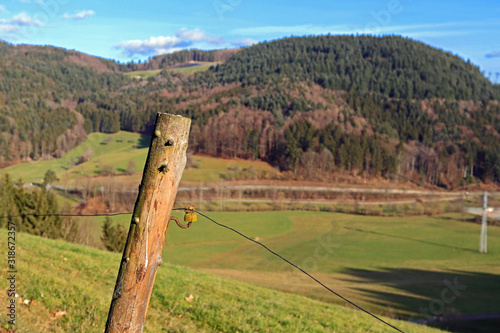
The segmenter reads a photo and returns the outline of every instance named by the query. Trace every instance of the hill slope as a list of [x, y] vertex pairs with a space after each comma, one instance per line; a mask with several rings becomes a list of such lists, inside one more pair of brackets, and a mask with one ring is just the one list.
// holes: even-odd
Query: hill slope
[[15, 46], [0, 42], [0, 163], [5, 160], [48, 158], [55, 155], [60, 156], [80, 142], [86, 137], [83, 127], [84, 118], [79, 114], [74, 112], [76, 101], [83, 95], [90, 93], [116, 89], [124, 84], [125, 80], [122, 75], [114, 72], [118, 69], [117, 63], [76, 52], [53, 47], [43, 47], [24, 45]]
[[450, 98], [459, 100], [498, 99], [500, 90], [484, 77], [476, 66], [452, 54], [409, 39], [395, 36], [378, 37], [366, 36], [321, 36], [317, 37], [294, 37], [256, 45], [242, 50], [224, 64], [212, 70], [222, 82], [266, 83], [269, 79], [284, 78], [300, 81], [309, 80], [328, 89], [349, 91], [354, 90], [360, 93], [372, 92], [390, 97], [407, 99]]
[[[223, 279], [167, 264], [160, 267], [151, 299], [145, 329], [146, 333], [162, 331], [177, 332], [237, 331], [244, 332], [256, 331], [291, 332], [392, 332], [393, 330], [358, 311], [314, 301], [298, 296], [284, 294], [230, 280]], [[104, 327], [121, 256], [59, 241], [49, 240], [18, 233], [17, 248], [18, 261], [17, 292], [20, 296], [17, 300], [18, 332], [50, 331], [59, 332], [102, 332]], [[440, 332], [434, 329], [391, 320], [391, 322], [407, 332]], [[65, 310], [67, 314], [57, 319], [52, 314]], [[0, 244], [5, 247], [6, 234], [3, 230]], [[191, 304], [184, 299], [192, 294], [194, 298]], [[29, 300], [29, 307], [22, 303], [25, 299]], [[8, 299], [4, 292], [2, 298], [5, 303]]]
[[[82, 141], [91, 132], [115, 133], [121, 130], [149, 133], [157, 112], [177, 113], [193, 119], [190, 146], [192, 151], [220, 157], [258, 158], [290, 172], [290, 177], [333, 180], [338, 172], [363, 177], [382, 177], [452, 188], [465, 187], [466, 183], [481, 181], [495, 183], [500, 179], [500, 89], [485, 78], [476, 66], [451, 54], [402, 37], [338, 36], [321, 36], [284, 39], [260, 44], [239, 50], [208, 51], [185, 51], [155, 58], [141, 65], [123, 65], [61, 49], [20, 46], [1, 44], [0, 70], [0, 163], [60, 156]], [[161, 69], [193, 60], [226, 61], [206, 71], [187, 75]], [[133, 69], [154, 69], [138, 79], [117, 73]]]

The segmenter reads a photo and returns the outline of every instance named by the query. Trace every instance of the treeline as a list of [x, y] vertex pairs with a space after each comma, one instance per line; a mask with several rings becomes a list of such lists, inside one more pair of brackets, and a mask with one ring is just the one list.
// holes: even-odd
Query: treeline
[[392, 98], [415, 99], [443, 98], [461, 100], [484, 100], [499, 99], [500, 89], [491, 84], [481, 73], [478, 67], [450, 53], [439, 50], [407, 38], [392, 36], [383, 37], [363, 36], [320, 36], [318, 37], [295, 37], [259, 44], [243, 49], [226, 62], [214, 68], [207, 75], [214, 74], [217, 81], [223, 83], [240, 82], [251, 85], [266, 84], [271, 81], [285, 78], [298, 82], [310, 81], [332, 90], [356, 91], [362, 93], [369, 92]]
[[[499, 88], [482, 76], [477, 67], [453, 55], [409, 39], [398, 37], [343, 36], [322, 36], [318, 37], [289, 38], [238, 50], [206, 51], [192, 50], [156, 57], [143, 64], [120, 65], [92, 57], [71, 61], [77, 54], [53, 48], [28, 48], [22, 52], [16, 47], [1, 43], [0, 70], [0, 162], [19, 159], [38, 159], [59, 156], [85, 138], [86, 133], [97, 132], [113, 133], [122, 130], [150, 133], [157, 112], [177, 113], [192, 119], [190, 147], [195, 152], [228, 157], [259, 158], [301, 177], [314, 177], [319, 169], [326, 175], [334, 170], [356, 174], [408, 177], [443, 186], [452, 186], [467, 177], [479, 177], [484, 181], [498, 181], [500, 123]], [[116, 71], [167, 67], [188, 61], [216, 61], [227, 60], [203, 73], [186, 76], [167, 70], [143, 80], [128, 78]]]
[[86, 133], [98, 132], [107, 133], [117, 133], [120, 129], [120, 117], [118, 113], [108, 109], [104, 108], [99, 108], [95, 107], [92, 103], [85, 102], [78, 105], [75, 109], [85, 118], [84, 127]]
[[[60, 107], [52, 108], [42, 101], [37, 102], [28, 100], [21, 111], [13, 115], [10, 111], [4, 114], [0, 114], [0, 146], [0, 159], [6, 160], [18, 158], [30, 158], [34, 159], [41, 158], [60, 157], [76, 145], [82, 142], [86, 136], [84, 130], [79, 128], [76, 114], [65, 107]], [[16, 121], [12, 121], [13, 117]]]
[[[190, 149], [195, 152], [225, 157], [258, 158], [269, 162], [298, 176], [308, 178], [331, 177], [332, 172], [346, 172], [355, 175], [394, 177], [448, 187], [455, 187], [476, 177], [484, 181], [495, 181], [500, 179], [496, 164], [499, 159], [497, 133], [500, 133], [500, 109], [496, 101], [479, 102], [397, 99], [353, 92], [331, 93], [324, 89], [313, 86], [283, 82], [269, 85], [256, 89], [251, 86], [231, 85], [223, 87], [191, 89], [182, 93], [160, 94], [152, 89], [147, 97], [143, 94], [126, 94], [128, 103], [120, 113], [120, 128], [130, 130], [142, 130], [152, 125], [156, 112], [166, 112], [180, 114], [192, 119]], [[95, 100], [95, 105], [108, 110], [120, 110], [120, 101], [116, 98], [111, 101]], [[302, 126], [307, 126], [307, 136], [300, 135]]]
[[83, 121], [74, 111], [74, 103], [81, 98], [93, 93], [119, 90], [128, 80], [120, 73], [116, 73], [117, 64], [111, 61], [100, 59], [75, 52], [51, 47], [39, 47], [24, 45], [14, 46], [0, 42], [0, 161], [38, 159], [60, 156], [84, 140], [86, 136], [83, 127]]
[[0, 187], [2, 190], [0, 193], [0, 216], [4, 217], [0, 219], [1, 227], [6, 228], [9, 222], [15, 223], [17, 231], [24, 232], [49, 238], [62, 238], [63, 234], [62, 219], [56, 214], [60, 214], [59, 208], [55, 196], [44, 187], [38, 188], [25, 188], [22, 182], [18, 181], [15, 185], [7, 173], [0, 178]]
[[[296, 177], [318, 180], [331, 180], [340, 173], [369, 177], [380, 176], [392, 179], [409, 180], [441, 186], [460, 185], [453, 182], [460, 179], [465, 171], [471, 179], [469, 162], [460, 150], [441, 150], [416, 143], [404, 144], [401, 140], [396, 144], [386, 136], [366, 130], [353, 131], [349, 120], [342, 122], [333, 121], [321, 128], [316, 128], [309, 121], [302, 119], [283, 127], [276, 127], [276, 121], [270, 111], [254, 111], [239, 109], [220, 114], [210, 119], [204, 127], [193, 125], [190, 137], [190, 148], [198, 152], [215, 156], [249, 158], [253, 159], [258, 158], [279, 166], [281, 170], [288, 170]], [[477, 150], [473, 160], [474, 165], [484, 163], [482, 154], [487, 150], [473, 146]], [[477, 168], [473, 176], [485, 176]], [[451, 159], [455, 164], [449, 165]]]
[[44, 182], [41, 187], [25, 186], [21, 180], [14, 183], [8, 173], [0, 177], [0, 213], [0, 228], [7, 228], [14, 225], [17, 231], [53, 239], [63, 239], [70, 242], [106, 249], [110, 251], [121, 252], [125, 244], [127, 233], [124, 227], [119, 224], [113, 224], [110, 218], [106, 217], [102, 227], [102, 235], [100, 239], [95, 240], [95, 222], [72, 216], [75, 212], [68, 206], [60, 208], [54, 193], [49, 189], [48, 182], [56, 179], [54, 173], [50, 170], [46, 173]]

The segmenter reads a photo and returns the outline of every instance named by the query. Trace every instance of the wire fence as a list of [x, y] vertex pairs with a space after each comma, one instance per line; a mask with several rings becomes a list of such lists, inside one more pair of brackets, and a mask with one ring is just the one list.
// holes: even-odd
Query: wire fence
[[[340, 298], [354, 307], [395, 330], [399, 332], [405, 332], [384, 320], [378, 316], [369, 311], [343, 296], [339, 294], [302, 268], [290, 261], [257, 240], [251, 238], [233, 228], [219, 222], [205, 214], [197, 210], [195, 212], [202, 216], [213, 223], [219, 226], [229, 230], [250, 241], [262, 247], [269, 252], [304, 274], [329, 292]], [[0, 216], [0, 219], [21, 218], [28, 216], [41, 217], [51, 217], [55, 216], [62, 217], [96, 217], [109, 216], [132, 215], [134, 212], [120, 212], [122, 213], [98, 214], [25, 214]], [[177, 211], [183, 210], [186, 208], [175, 208], [172, 210]]]

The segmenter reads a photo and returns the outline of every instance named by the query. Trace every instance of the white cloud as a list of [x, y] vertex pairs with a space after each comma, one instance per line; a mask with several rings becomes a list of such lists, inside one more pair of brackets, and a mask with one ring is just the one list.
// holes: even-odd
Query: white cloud
[[0, 25], [6, 25], [25, 26], [42, 26], [43, 24], [41, 21], [34, 19], [29, 15], [24, 12], [21, 13], [17, 15], [16, 15], [10, 19], [0, 19]]
[[5, 24], [0, 23], [0, 32], [16, 32], [20, 30], [20, 27], [15, 25]]
[[135, 54], [148, 55], [159, 55], [159, 54], [175, 52], [178, 48], [177, 46], [181, 43], [180, 39], [174, 36], [161, 36], [157, 37], [151, 37], [146, 40], [132, 40], [121, 42], [115, 45], [115, 48], [123, 49], [125, 54], [131, 56]]
[[125, 56], [130, 57], [136, 55], [153, 56], [175, 52], [192, 46], [196, 43], [204, 43], [214, 45], [218, 45], [223, 42], [223, 38], [209, 35], [199, 29], [189, 30], [185, 28], [181, 28], [172, 36], [165, 36], [151, 37], [145, 40], [134, 40], [124, 41], [117, 44], [114, 47], [118, 49], [122, 49]]
[[16, 15], [9, 19], [0, 19], [0, 33], [2, 38], [7, 39], [17, 39], [18, 35], [23, 33], [23, 27], [40, 27], [45, 25], [41, 21], [33, 18], [29, 15], [24, 12]]
[[250, 46], [258, 43], [259, 41], [254, 39], [248, 38], [233, 42], [230, 44], [236, 47], [241, 47]]
[[7, 11], [6, 7], [4, 5], [0, 5], [0, 13], [6, 13]]
[[81, 20], [95, 15], [95, 12], [92, 10], [85, 10], [72, 14], [65, 13], [62, 18], [66, 19]]
[[177, 31], [175, 35], [176, 37], [194, 42], [202, 41], [214, 44], [218, 44], [222, 42], [224, 38], [220, 37], [210, 36], [206, 34], [206, 33], [199, 29], [189, 30], [185, 28], [182, 28]]

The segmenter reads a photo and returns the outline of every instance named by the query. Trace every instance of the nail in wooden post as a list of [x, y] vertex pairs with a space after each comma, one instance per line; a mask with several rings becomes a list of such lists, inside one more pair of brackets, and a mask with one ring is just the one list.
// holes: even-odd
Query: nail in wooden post
[[105, 332], [110, 333], [126, 332], [131, 333], [142, 332], [149, 302], [157, 270], [162, 261], [161, 255], [169, 220], [175, 199], [180, 180], [186, 164], [186, 153], [191, 120], [180, 116], [158, 113], [149, 151], [138, 196], [136, 203], [113, 295]]

